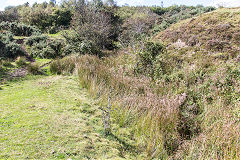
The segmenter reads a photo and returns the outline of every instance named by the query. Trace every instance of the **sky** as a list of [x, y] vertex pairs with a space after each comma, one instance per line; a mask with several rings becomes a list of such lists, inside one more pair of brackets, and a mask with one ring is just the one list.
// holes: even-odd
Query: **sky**
[[[229, 7], [240, 7], [240, 0], [117, 0], [118, 5], [126, 5], [124, 4], [133, 5], [146, 5], [150, 6], [155, 5], [161, 5], [161, 1], [163, 1], [163, 3], [165, 7], [168, 6], [175, 4], [180, 5], [184, 4], [185, 5], [194, 5], [200, 4], [206, 6], [216, 6], [219, 4]], [[28, 2], [31, 4], [33, 4], [35, 2], [41, 3], [45, 1], [50, 1], [48, 0], [0, 0], [0, 10], [5, 10], [3, 9], [7, 6], [14, 6], [23, 4], [27, 2]], [[56, 1], [60, 1], [62, 0], [58, 0]]]

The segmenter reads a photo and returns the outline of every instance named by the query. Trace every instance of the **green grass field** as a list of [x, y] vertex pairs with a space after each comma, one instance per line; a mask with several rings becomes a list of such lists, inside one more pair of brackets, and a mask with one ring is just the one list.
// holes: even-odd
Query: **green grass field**
[[[73, 76], [32, 76], [13, 82], [8, 82], [1, 86], [0, 95], [0, 159], [76, 159], [143, 159], [143, 154], [139, 153], [135, 148], [136, 145], [127, 129], [118, 129], [118, 134], [114, 134], [110, 136], [105, 136], [102, 125], [102, 113], [94, 100], [89, 96], [85, 90], [81, 88], [77, 82], [77, 78]], [[113, 124], [113, 130], [118, 127]]]

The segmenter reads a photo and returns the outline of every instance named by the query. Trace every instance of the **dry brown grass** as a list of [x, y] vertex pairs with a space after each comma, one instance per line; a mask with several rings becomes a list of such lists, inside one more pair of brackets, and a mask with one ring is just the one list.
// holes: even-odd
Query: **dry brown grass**
[[[132, 61], [127, 61], [134, 58], [129, 55], [121, 54], [120, 55], [101, 59], [95, 56], [84, 55], [84, 56], [72, 58], [72, 62], [75, 63], [81, 85], [87, 89], [99, 102], [104, 107], [107, 103], [108, 96], [111, 90], [111, 102], [114, 110], [112, 113], [113, 121], [123, 128], [126, 127], [131, 128], [134, 136], [138, 140], [139, 147], [147, 151], [149, 158], [156, 157], [166, 159], [176, 158], [181, 159], [236, 159], [239, 155], [239, 113], [240, 109], [239, 100], [239, 91], [240, 85], [238, 67], [233, 59], [224, 64], [220, 61], [213, 63], [210, 61], [206, 61], [198, 56], [194, 57], [195, 61], [189, 62], [185, 60], [180, 69], [174, 71], [167, 79], [160, 79], [154, 82], [150, 78], [143, 76], [136, 77], [132, 71]], [[70, 62], [71, 58], [67, 61]]]

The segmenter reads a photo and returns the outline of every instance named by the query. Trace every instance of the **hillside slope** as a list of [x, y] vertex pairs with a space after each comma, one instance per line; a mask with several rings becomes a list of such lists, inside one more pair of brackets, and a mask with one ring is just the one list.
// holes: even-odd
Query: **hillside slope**
[[197, 47], [208, 52], [227, 52], [233, 58], [237, 57], [240, 52], [240, 8], [234, 8], [230, 9], [224, 8], [209, 13], [203, 14], [197, 17], [185, 20], [179, 23], [172, 26], [166, 30], [158, 34], [155, 38], [157, 40], [161, 40], [168, 44], [171, 43], [182, 42], [178, 44], [178, 48], [180, 44], [180, 46], [185, 47], [189, 46], [192, 47]]
[[[239, 21], [238, 9], [221, 9], [208, 14], [204, 14], [192, 20], [196, 25], [206, 21], [215, 17], [215, 19], [218, 23], [202, 25], [203, 29], [198, 31], [194, 25], [189, 25], [191, 19], [186, 20], [179, 23], [160, 33], [155, 39], [155, 41], [163, 41], [167, 47], [165, 48], [161, 43], [148, 41], [143, 44], [143, 48], [136, 51], [130, 49], [113, 56], [101, 58], [91, 55], [87, 55], [76, 57], [69, 57], [53, 62], [51, 68], [64, 68], [56, 70], [63, 73], [69, 69], [66, 64], [76, 63], [80, 83], [90, 92], [92, 96], [100, 99], [100, 104], [107, 104], [110, 93], [114, 110], [112, 113], [113, 120], [122, 127], [129, 128], [133, 131], [132, 135], [145, 150], [149, 159], [238, 159], [240, 156], [239, 144], [240, 136], [239, 132], [240, 122], [240, 66], [238, 58], [239, 53], [236, 38], [231, 38], [231, 45], [225, 46], [221, 48], [206, 48], [207, 41], [228, 41], [222, 36], [216, 37], [221, 34], [213, 33], [219, 24], [225, 24], [230, 18], [223, 15], [232, 15], [233, 22], [227, 30], [233, 35], [238, 33], [237, 25]], [[208, 40], [204, 40], [205, 29], [213, 28]], [[194, 36], [199, 36], [196, 43], [190, 44], [188, 41]]]
[[164, 94], [171, 93], [179, 93], [183, 92], [188, 95], [188, 99], [186, 103], [180, 107], [180, 124], [185, 132], [191, 132], [195, 135], [191, 137], [191, 141], [187, 141], [183, 142], [174, 156], [195, 159], [201, 158], [204, 159], [238, 159], [240, 154], [239, 147], [239, 141], [240, 137], [239, 133], [240, 103], [240, 8], [223, 8], [209, 13], [203, 14], [197, 17], [185, 20], [173, 25], [153, 38], [155, 41], [159, 41], [163, 43], [167, 46], [166, 59], [160, 59], [160, 62], [165, 62], [164, 66], [169, 66], [169, 71], [159, 78], [159, 83], [169, 90]]

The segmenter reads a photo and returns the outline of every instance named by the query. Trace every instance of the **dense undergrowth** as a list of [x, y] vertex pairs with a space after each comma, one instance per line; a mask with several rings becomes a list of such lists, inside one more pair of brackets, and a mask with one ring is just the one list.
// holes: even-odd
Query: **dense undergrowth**
[[156, 33], [157, 33], [166, 29], [172, 25], [182, 20], [186, 19], [200, 15], [204, 13], [210, 12], [215, 10], [217, 8], [211, 7], [205, 7], [200, 5], [194, 6], [187, 6], [183, 5], [179, 6], [175, 5], [174, 6], [166, 7], [167, 8], [159, 7], [151, 7], [151, 10], [155, 13], [161, 16], [161, 20], [159, 25], [156, 25], [153, 29], [155, 34]]
[[[112, 111], [113, 121], [123, 127], [128, 127], [132, 128], [134, 135], [138, 139], [139, 145], [147, 150], [149, 157], [168, 158], [173, 157], [181, 159], [189, 157], [198, 159], [199, 157], [212, 158], [218, 157], [221, 159], [230, 158], [236, 158], [239, 156], [238, 145], [239, 138], [238, 134], [239, 104], [239, 66], [231, 66], [231, 64], [220, 64], [223, 70], [217, 71], [213, 69], [207, 72], [196, 70], [188, 70], [186, 73], [186, 68], [174, 72], [167, 77], [172, 80], [161, 79], [161, 81], [157, 83], [146, 77], [136, 77], [130, 74], [126, 64], [126, 55], [119, 55], [121, 56], [103, 59], [93, 56], [85, 56], [77, 58], [66, 58], [57, 63], [64, 68], [63, 73], [68, 71], [72, 72], [73, 63], [77, 66], [80, 82], [94, 97], [98, 98], [101, 105], [106, 105], [109, 94], [111, 94], [111, 102], [116, 110]], [[180, 72], [184, 72], [181, 79], [176, 76]], [[211, 78], [215, 76], [215, 81]], [[56, 65], [56, 62], [51, 65]], [[226, 77], [223, 80], [222, 76]]]
[[239, 147], [239, 127], [240, 67], [239, 60], [234, 56], [230, 56], [226, 58], [216, 56], [217, 53], [208, 54], [200, 47], [185, 46], [181, 48], [176, 48], [175, 43], [166, 47], [158, 42], [145, 42], [143, 48], [137, 52], [131, 48], [123, 50], [119, 54], [103, 58], [88, 55], [77, 57], [72, 57], [57, 61], [52, 64], [51, 68], [61, 68], [57, 73], [72, 72], [75, 66], [78, 71], [79, 79], [82, 86], [88, 89], [93, 96], [98, 99], [100, 104], [106, 105], [109, 94], [112, 96], [111, 100], [114, 110], [112, 113], [113, 118], [113, 122], [122, 127], [127, 127], [131, 128], [134, 135], [138, 140], [140, 148], [144, 148], [150, 158], [171, 159], [169, 158], [182, 159], [236, 159], [240, 156]]

